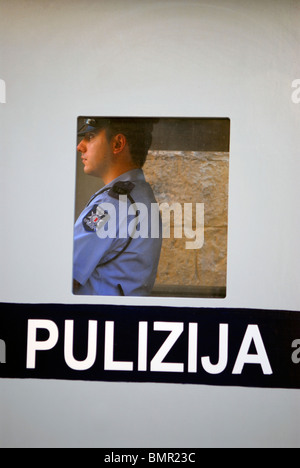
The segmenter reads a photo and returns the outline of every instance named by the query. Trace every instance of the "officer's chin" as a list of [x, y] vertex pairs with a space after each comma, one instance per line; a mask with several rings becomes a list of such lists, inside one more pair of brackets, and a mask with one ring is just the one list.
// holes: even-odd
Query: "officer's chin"
[[87, 165], [86, 166], [85, 164], [83, 169], [84, 173], [89, 175], [91, 172], [91, 170], [89, 169]]
[[96, 177], [99, 177], [99, 175], [94, 171], [91, 169], [90, 169], [86, 166], [85, 165], [84, 169], [83, 169], [85, 174], [88, 175]]

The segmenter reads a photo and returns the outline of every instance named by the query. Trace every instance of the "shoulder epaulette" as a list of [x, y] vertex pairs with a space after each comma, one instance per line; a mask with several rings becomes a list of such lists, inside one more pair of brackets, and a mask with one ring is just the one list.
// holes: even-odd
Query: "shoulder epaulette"
[[132, 182], [128, 181], [120, 181], [116, 183], [115, 183], [113, 187], [109, 190], [108, 195], [116, 199], [119, 199], [120, 195], [129, 195], [135, 186]]

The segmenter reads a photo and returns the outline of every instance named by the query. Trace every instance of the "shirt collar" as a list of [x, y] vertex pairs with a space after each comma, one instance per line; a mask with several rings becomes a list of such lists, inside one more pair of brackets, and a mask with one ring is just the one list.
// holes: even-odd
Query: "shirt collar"
[[98, 191], [91, 197], [86, 206], [89, 206], [92, 201], [99, 195], [107, 191], [114, 186], [114, 184], [118, 182], [119, 181], [133, 181], [131, 182], [138, 181], [145, 181], [145, 178], [144, 173], [142, 169], [134, 169], [122, 174]]
[[116, 182], [121, 181], [133, 181], [131, 182], [138, 181], [145, 181], [145, 178], [144, 173], [142, 169], [133, 169], [122, 174], [118, 177], [102, 188], [104, 189], [110, 187], [112, 187]]

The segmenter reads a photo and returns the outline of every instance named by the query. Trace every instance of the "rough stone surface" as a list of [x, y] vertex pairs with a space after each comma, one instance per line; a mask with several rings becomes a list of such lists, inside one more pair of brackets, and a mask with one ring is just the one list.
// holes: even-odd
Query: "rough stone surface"
[[171, 206], [174, 203], [181, 203], [183, 208], [185, 203], [192, 203], [194, 208], [193, 215], [195, 229], [195, 209], [196, 203], [204, 203], [205, 214], [204, 229], [204, 244], [202, 248], [197, 250], [186, 250], [186, 237], [174, 238], [174, 231], [171, 225], [171, 237], [163, 239], [163, 245], [156, 284], [161, 285], [195, 286], [219, 287], [226, 286], [227, 254], [227, 221], [228, 197], [229, 154], [213, 152], [188, 152], [150, 151], [144, 169], [146, 178], [153, 188], [158, 204], [165, 202]]

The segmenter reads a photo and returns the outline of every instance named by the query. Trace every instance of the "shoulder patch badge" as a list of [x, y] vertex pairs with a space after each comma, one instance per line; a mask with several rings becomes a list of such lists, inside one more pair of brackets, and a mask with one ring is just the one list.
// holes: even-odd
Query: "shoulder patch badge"
[[82, 221], [84, 229], [89, 232], [95, 232], [102, 228], [105, 224], [109, 221], [110, 217], [107, 211], [102, 209], [100, 205], [94, 205], [92, 209], [89, 212], [83, 219]]

